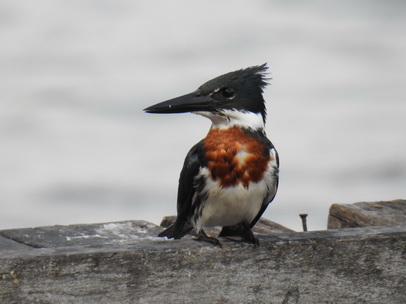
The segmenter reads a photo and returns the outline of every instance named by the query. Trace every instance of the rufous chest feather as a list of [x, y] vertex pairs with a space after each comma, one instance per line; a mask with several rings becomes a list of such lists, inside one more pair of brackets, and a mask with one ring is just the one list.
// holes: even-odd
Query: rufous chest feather
[[262, 145], [258, 139], [248, 134], [236, 126], [228, 129], [211, 129], [206, 137], [204, 141], [205, 156], [207, 161], [207, 166], [210, 171], [212, 180], [218, 181], [223, 188], [235, 186], [240, 183], [245, 187], [248, 187], [250, 182], [258, 182], [263, 178], [264, 174], [268, 167], [268, 162], [273, 159], [269, 155], [267, 148]]

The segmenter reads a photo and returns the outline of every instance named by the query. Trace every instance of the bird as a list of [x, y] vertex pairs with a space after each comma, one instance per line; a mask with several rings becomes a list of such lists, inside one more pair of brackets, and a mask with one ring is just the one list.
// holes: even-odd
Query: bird
[[191, 113], [200, 115], [211, 120], [211, 126], [205, 138], [193, 146], [187, 154], [179, 179], [177, 201], [177, 216], [175, 222], [157, 236], [178, 239], [194, 230], [197, 235], [197, 240], [203, 241], [222, 247], [219, 239], [206, 233], [203, 228], [218, 226], [223, 227], [218, 237], [238, 237], [243, 241], [259, 247], [259, 240], [251, 231], [277, 193], [279, 179], [279, 156], [274, 146], [266, 136], [265, 125], [267, 113], [262, 91], [268, 84], [267, 72], [268, 68], [266, 63], [227, 73], [208, 81], [191, 93], [162, 102], [143, 109], [147, 113]]

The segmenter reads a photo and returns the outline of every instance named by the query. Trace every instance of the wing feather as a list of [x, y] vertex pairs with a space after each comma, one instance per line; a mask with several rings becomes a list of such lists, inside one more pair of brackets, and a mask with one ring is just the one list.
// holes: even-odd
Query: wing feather
[[166, 236], [170, 238], [178, 239], [184, 236], [193, 228], [190, 222], [191, 211], [192, 207], [192, 201], [195, 194], [194, 179], [198, 173], [202, 164], [201, 160], [203, 151], [203, 141], [201, 141], [194, 146], [193, 146], [186, 156], [179, 180], [177, 203], [177, 218], [174, 224], [158, 235], [161, 236]]

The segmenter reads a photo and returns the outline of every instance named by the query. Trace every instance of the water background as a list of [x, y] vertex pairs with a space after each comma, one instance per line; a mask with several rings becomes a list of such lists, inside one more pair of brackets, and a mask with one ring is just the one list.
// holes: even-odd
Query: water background
[[191, 114], [171, 115], [147, 115], [141, 110], [152, 104], [193, 91], [202, 83], [221, 74], [241, 68], [268, 62], [272, 79], [265, 93], [268, 109], [267, 134], [278, 150], [281, 159], [280, 188], [275, 200], [267, 209], [265, 217], [296, 230], [301, 230], [299, 213], [309, 213], [308, 226], [310, 230], [325, 229], [330, 204], [406, 198], [406, 2], [402, 1], [191, 1], [184, 0], [160, 1], [106, 0], [66, 1], [45, 0], [37, 1], [2, 0], [0, 7], [0, 229], [18, 227], [144, 219], [158, 224], [163, 216], [176, 213], [176, 195], [178, 176], [185, 156], [190, 147], [207, 134], [211, 121]]

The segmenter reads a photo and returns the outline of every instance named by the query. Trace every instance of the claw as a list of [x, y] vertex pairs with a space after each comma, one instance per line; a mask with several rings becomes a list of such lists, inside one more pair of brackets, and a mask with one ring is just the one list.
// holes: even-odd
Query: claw
[[200, 241], [204, 241], [212, 244], [221, 248], [222, 248], [222, 246], [219, 240], [216, 238], [209, 236], [205, 233], [203, 229], [197, 234], [199, 235], [197, 239], [194, 240]]

